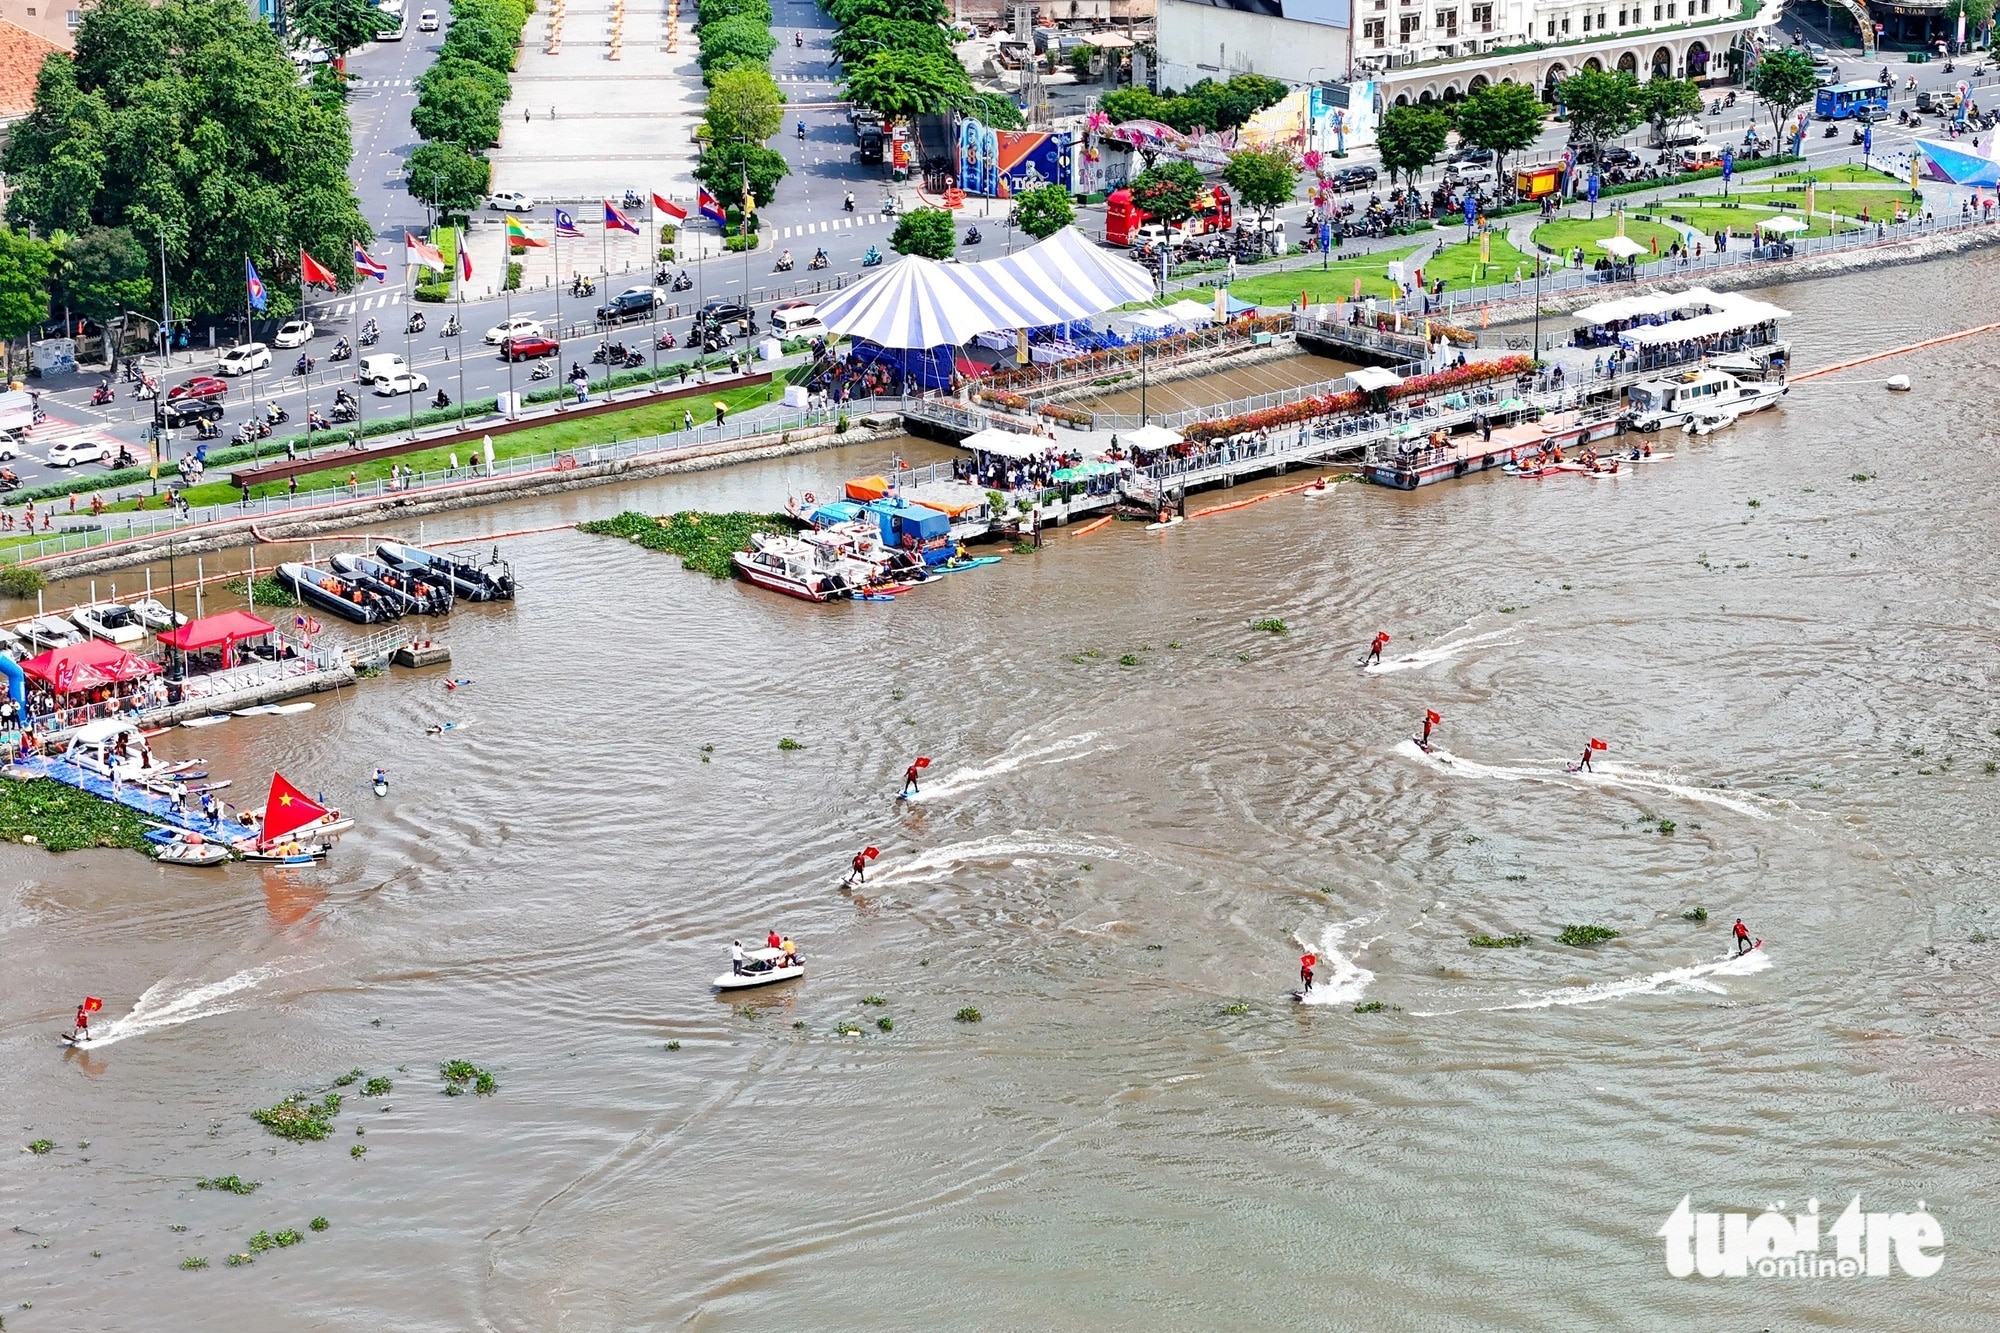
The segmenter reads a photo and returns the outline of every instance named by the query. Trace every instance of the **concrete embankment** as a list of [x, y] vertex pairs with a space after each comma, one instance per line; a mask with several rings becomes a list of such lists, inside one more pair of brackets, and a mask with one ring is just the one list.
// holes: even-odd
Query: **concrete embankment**
[[369, 520], [385, 517], [399, 520], [624, 482], [807, 453], [888, 438], [903, 433], [899, 416], [870, 417], [842, 432], [831, 424], [592, 462], [587, 446], [569, 455], [573, 463], [529, 473], [478, 479], [313, 506], [283, 513], [246, 515], [64, 553], [32, 563], [50, 579], [94, 575], [163, 559], [170, 551], [178, 557], [263, 542], [304, 541], [323, 534], [349, 531]]

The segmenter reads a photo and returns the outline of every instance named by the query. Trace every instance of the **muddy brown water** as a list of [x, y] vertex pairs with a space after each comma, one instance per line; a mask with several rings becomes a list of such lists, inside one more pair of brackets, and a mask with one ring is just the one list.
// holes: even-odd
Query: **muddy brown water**
[[[0, 1120], [53, 1152], [0, 1151], [0, 1306], [13, 1329], [271, 1328], [1094, 1327], [1990, 1329], [1996, 1281], [1995, 811], [2000, 809], [1992, 569], [2000, 480], [1980, 464], [1997, 343], [1983, 338], [1796, 387], [1783, 407], [1608, 480], [1481, 478], [1405, 494], [1342, 485], [1329, 498], [1288, 497], [1158, 534], [1123, 523], [879, 604], [813, 607], [681, 571], [671, 558], [566, 531], [508, 541], [522, 599], [453, 614], [451, 672], [392, 672], [298, 714], [163, 735], [158, 747], [259, 792], [274, 768], [360, 817], [323, 868], [164, 870], [125, 852], [0, 847]], [[1929, 1278], [1672, 1278], [1656, 1233], [1685, 1194], [1707, 1212], [1929, 1209], [1943, 1227], [1943, 1270]], [[1995, 260], [1982, 257], [1779, 289], [1804, 367], [1962, 327], [2000, 293]], [[763, 508], [880, 467], [896, 446], [879, 445], [434, 519], [426, 535], [478, 536], [639, 508]], [[357, 1067], [395, 1080], [387, 1098], [349, 1095], [324, 1143], [280, 1142], [246, 1113]], [[718, 999], [729, 943], [777, 927], [803, 942], [807, 979]], [[83, 994], [103, 996], [112, 1045], [76, 1055], [54, 1041]], [[439, 1062], [466, 1058], [496, 1074], [493, 1096], [440, 1096]], [[320, 1217], [331, 1229], [231, 1269], [250, 1237]], [[1721, 965], [1737, 915], [1767, 944], [1751, 962]], [[1313, 1005], [1289, 1000], [1304, 948], [1322, 958]], [[892, 799], [916, 753], [934, 758], [920, 800]], [[1407, 742], [1427, 706], [1444, 716], [1431, 760]], [[1593, 949], [1553, 941], [1569, 923], [1621, 931]], [[839, 888], [850, 855], [878, 845], [865, 887]], [[1376, 630], [1391, 632], [1387, 671], [1355, 669]], [[1565, 774], [1588, 736], [1608, 741], [1591, 776]], [[227, 1173], [263, 1183], [248, 1198], [194, 1187]], [[1470, 949], [1469, 936], [1518, 934], [1521, 948]]]

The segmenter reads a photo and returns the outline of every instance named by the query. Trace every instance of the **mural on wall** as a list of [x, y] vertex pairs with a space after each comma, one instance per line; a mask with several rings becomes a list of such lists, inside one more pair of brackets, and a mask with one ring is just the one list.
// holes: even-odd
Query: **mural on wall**
[[1072, 189], [1075, 170], [1073, 139], [1069, 133], [997, 131], [968, 118], [959, 123], [956, 139], [958, 187], [967, 193], [1004, 199], [1026, 190], [1053, 183]]

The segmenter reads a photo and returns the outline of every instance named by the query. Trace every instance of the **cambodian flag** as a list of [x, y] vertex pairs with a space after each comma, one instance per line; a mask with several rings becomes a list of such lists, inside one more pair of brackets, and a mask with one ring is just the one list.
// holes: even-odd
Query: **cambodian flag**
[[353, 252], [353, 266], [357, 275], [365, 278], [372, 277], [379, 283], [386, 280], [386, 266], [372, 258], [364, 248], [355, 245]]
[[608, 229], [620, 229], [636, 235], [641, 229], [609, 201], [605, 199], [603, 203], [604, 211], [604, 226]]
[[705, 189], [699, 189], [698, 194], [698, 209], [702, 216], [721, 225], [726, 224], [726, 216], [718, 200]]
[[555, 233], [558, 237], [573, 239], [582, 239], [582, 232], [577, 228], [571, 215], [565, 210], [559, 208], [554, 210], [555, 228]]

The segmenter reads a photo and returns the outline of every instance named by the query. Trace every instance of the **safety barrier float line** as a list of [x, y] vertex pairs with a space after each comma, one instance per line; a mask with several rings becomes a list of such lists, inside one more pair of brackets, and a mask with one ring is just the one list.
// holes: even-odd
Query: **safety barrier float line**
[[1791, 376], [1789, 381], [1796, 383], [1864, 365], [1882, 359], [1903, 355], [2000, 329], [2000, 322], [1995, 322], [1936, 337], [1898, 348], [1878, 352]]
[[1071, 534], [1072, 538], [1076, 538], [1088, 535], [1113, 521], [1114, 515], [1107, 515], [1091, 522], [1079, 528]]

